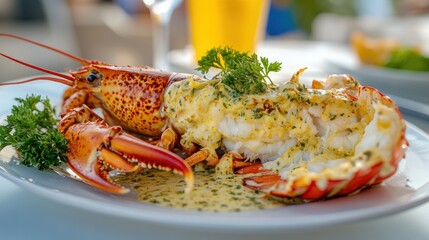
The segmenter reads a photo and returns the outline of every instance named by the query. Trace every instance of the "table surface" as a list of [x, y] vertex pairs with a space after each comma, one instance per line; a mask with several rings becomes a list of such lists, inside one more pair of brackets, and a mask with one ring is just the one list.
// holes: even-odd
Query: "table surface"
[[[313, 229], [274, 232], [270, 234], [265, 233], [227, 232], [220, 232], [219, 230], [181, 229], [177, 227], [161, 225], [153, 223], [144, 223], [127, 219], [91, 212], [66, 205], [58, 202], [52, 201], [24, 190], [0, 176], [0, 239], [138, 239], [223, 239], [299, 239], [303, 240], [308, 239], [368, 239], [402, 239], [411, 238], [416, 240], [423, 239], [429, 239], [429, 202], [404, 212], [389, 216], [370, 220]], [[405, 115], [406, 120], [413, 123], [429, 133], [429, 120], [410, 115]]]

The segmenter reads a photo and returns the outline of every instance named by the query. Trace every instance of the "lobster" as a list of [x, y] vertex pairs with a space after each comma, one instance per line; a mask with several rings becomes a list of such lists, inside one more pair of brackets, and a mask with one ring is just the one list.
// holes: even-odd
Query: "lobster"
[[[110, 170], [114, 169], [124, 172], [136, 171], [142, 168], [156, 168], [175, 172], [183, 175], [187, 184], [186, 191], [192, 190], [193, 180], [193, 173], [189, 165], [179, 156], [140, 139], [124, 131], [124, 129], [153, 137], [160, 133], [165, 120], [161, 117], [157, 109], [161, 104], [160, 98], [164, 86], [168, 80], [168, 75], [162, 73], [153, 77], [149, 73], [156, 72], [152, 69], [121, 68], [109, 66], [101, 62], [84, 60], [40, 43], [11, 34], [0, 34], [0, 36], [14, 38], [47, 48], [82, 62], [85, 66], [75, 72], [70, 72], [71, 76], [35, 66], [21, 61], [1, 53], [0, 55], [22, 64], [59, 77], [57, 78], [48, 76], [36, 77], [19, 82], [2, 83], [0, 86], [18, 84], [39, 80], [49, 80], [74, 87], [65, 91], [61, 117], [58, 126], [59, 131], [69, 140], [67, 158], [67, 163], [71, 170], [87, 183], [109, 193], [122, 194], [129, 193], [129, 189], [119, 186], [112, 181], [109, 175]], [[142, 84], [134, 86], [125, 82], [118, 81], [122, 78], [132, 81], [134, 75], [141, 77]], [[89, 108], [103, 108], [104, 120]], [[102, 77], [108, 84], [103, 86], [103, 91], [100, 91]], [[115, 84], [123, 86], [122, 90], [114, 89]], [[129, 104], [124, 104], [126, 99], [118, 100], [120, 95], [127, 99]], [[121, 116], [120, 120], [115, 116]], [[139, 99], [143, 102], [134, 101]], [[141, 108], [135, 109], [136, 105]], [[125, 93], [131, 90], [130, 94]], [[146, 80], [149, 84], [144, 84]]]
[[[374, 88], [362, 85], [349, 75], [329, 75], [325, 81], [314, 80], [310, 88], [300, 83], [299, 78], [304, 69], [299, 70], [289, 81], [272, 87], [263, 94], [249, 94], [236, 98], [229, 96], [228, 88], [216, 79], [209, 80], [195, 75], [157, 70], [149, 67], [119, 67], [96, 61], [85, 60], [33, 41], [9, 34], [0, 35], [20, 39], [50, 49], [79, 61], [85, 65], [77, 71], [69, 71], [69, 75], [55, 72], [29, 64], [0, 53], [3, 57], [61, 78], [49, 77], [37, 77], [13, 84], [43, 79], [58, 82], [73, 87], [64, 93], [63, 115], [61, 122], [69, 123], [69, 119], [76, 119], [75, 115], [86, 116], [83, 121], [73, 120], [70, 125], [85, 124], [68, 139], [77, 145], [70, 148], [86, 148], [77, 143], [81, 136], [98, 133], [110, 128], [109, 133], [100, 138], [103, 144], [97, 147], [99, 152], [111, 155], [116, 163], [116, 148], [125, 155], [131, 153], [135, 147], [127, 147], [130, 142], [140, 142], [136, 148], [142, 151], [159, 151], [163, 153], [150, 158], [157, 164], [169, 159], [167, 166], [172, 168], [173, 163], [182, 164], [174, 169], [185, 174], [190, 180], [190, 170], [185, 166], [204, 165], [228, 168], [218, 172], [233, 172], [237, 174], [257, 174], [244, 178], [244, 186], [266, 192], [271, 196], [287, 201], [292, 200], [312, 201], [351, 194], [380, 183], [394, 174], [397, 170], [399, 162], [405, 155], [408, 143], [405, 137], [406, 126], [402, 116], [394, 102]], [[93, 171], [88, 169], [91, 156], [69, 158], [69, 165], [78, 164], [74, 169], [85, 179], [98, 177], [107, 182], [102, 165], [95, 166]], [[102, 108], [104, 119], [94, 117], [89, 108]], [[124, 171], [135, 171], [127, 163], [128, 156], [119, 161], [127, 167], [117, 167]], [[121, 128], [145, 140], [131, 141], [128, 133], [123, 133]], [[185, 157], [184, 161], [168, 151], [177, 151], [177, 146]], [[111, 132], [120, 132], [119, 138], [126, 134], [128, 140], [116, 140], [117, 136]], [[221, 164], [232, 159], [234, 164]], [[116, 142], [129, 142], [123, 145]], [[104, 137], [113, 135], [112, 139]]]

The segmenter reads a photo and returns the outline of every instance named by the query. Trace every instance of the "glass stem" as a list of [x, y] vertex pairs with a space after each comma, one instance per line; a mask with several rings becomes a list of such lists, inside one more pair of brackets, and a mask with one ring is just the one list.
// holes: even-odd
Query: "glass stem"
[[169, 36], [169, 24], [171, 16], [171, 11], [157, 13], [153, 11], [151, 13], [153, 33], [153, 67], [160, 70], [169, 70], [169, 61], [168, 56], [170, 39]]

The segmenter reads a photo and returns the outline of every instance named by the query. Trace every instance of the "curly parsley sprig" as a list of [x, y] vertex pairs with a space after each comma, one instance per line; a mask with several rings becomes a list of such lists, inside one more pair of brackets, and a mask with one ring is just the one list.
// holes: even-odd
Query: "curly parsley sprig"
[[15, 99], [19, 104], [12, 107], [11, 114], [6, 118], [7, 124], [0, 126], [0, 150], [9, 145], [15, 148], [20, 156], [22, 164], [42, 170], [50, 168], [50, 166], [57, 166], [62, 162], [66, 162], [67, 140], [58, 131], [56, 125], [55, 112], [50, 103], [48, 98], [44, 99], [37, 95], [31, 95], [24, 99], [20, 98]]
[[281, 69], [281, 63], [276, 61], [277, 62], [270, 63], [266, 57], [259, 57], [255, 54], [249, 54], [246, 52], [240, 52], [229, 47], [225, 47], [223, 48], [213, 48], [206, 53], [198, 62], [198, 66], [196, 69], [204, 74], [208, 73], [211, 68], [220, 69], [220, 72], [214, 77], [219, 79], [232, 90], [234, 95], [253, 94], [264, 93], [270, 85], [274, 84], [268, 75], [272, 72], [279, 72]]

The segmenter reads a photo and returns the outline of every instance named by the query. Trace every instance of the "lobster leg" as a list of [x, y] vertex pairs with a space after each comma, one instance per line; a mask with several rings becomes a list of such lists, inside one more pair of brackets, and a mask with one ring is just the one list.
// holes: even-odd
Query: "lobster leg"
[[[236, 168], [240, 168], [236, 171], [234, 172], [237, 174], [245, 174], [256, 173], [269, 172], [272, 170], [266, 169], [264, 168], [262, 163], [252, 163], [245, 165], [241, 163], [237, 163], [236, 166]], [[247, 163], [246, 161], [245, 163]]]
[[178, 136], [174, 131], [173, 129], [169, 128], [168, 128], [162, 133], [160, 141], [156, 144], [157, 146], [167, 150], [172, 151], [178, 140]]
[[[184, 160], [191, 166], [203, 161], [207, 161], [208, 166], [215, 166], [219, 161], [218, 157], [216, 153], [206, 148], [201, 149], [195, 152], [193, 151], [196, 151], [192, 148], [197, 145], [192, 144], [190, 148], [187, 151], [185, 150], [186, 153], [192, 153], [192, 154]], [[172, 129], [168, 128], [162, 133], [160, 141], [155, 145], [157, 146], [167, 150], [172, 151], [174, 147], [178, 141], [179, 137], [176, 132]]]
[[212, 166], [216, 166], [216, 165], [219, 161], [219, 159], [216, 153], [211, 151], [207, 148], [203, 148], [198, 151], [187, 158], [185, 160], [188, 164], [192, 166], [196, 164], [205, 160], [206, 162], [207, 160], [207, 165]]
[[79, 107], [85, 104], [86, 105], [91, 109], [102, 106], [101, 101], [95, 97], [89, 92], [84, 90], [79, 90], [75, 88], [70, 87], [64, 92], [63, 96], [63, 100], [62, 113], [66, 113], [77, 107]]

